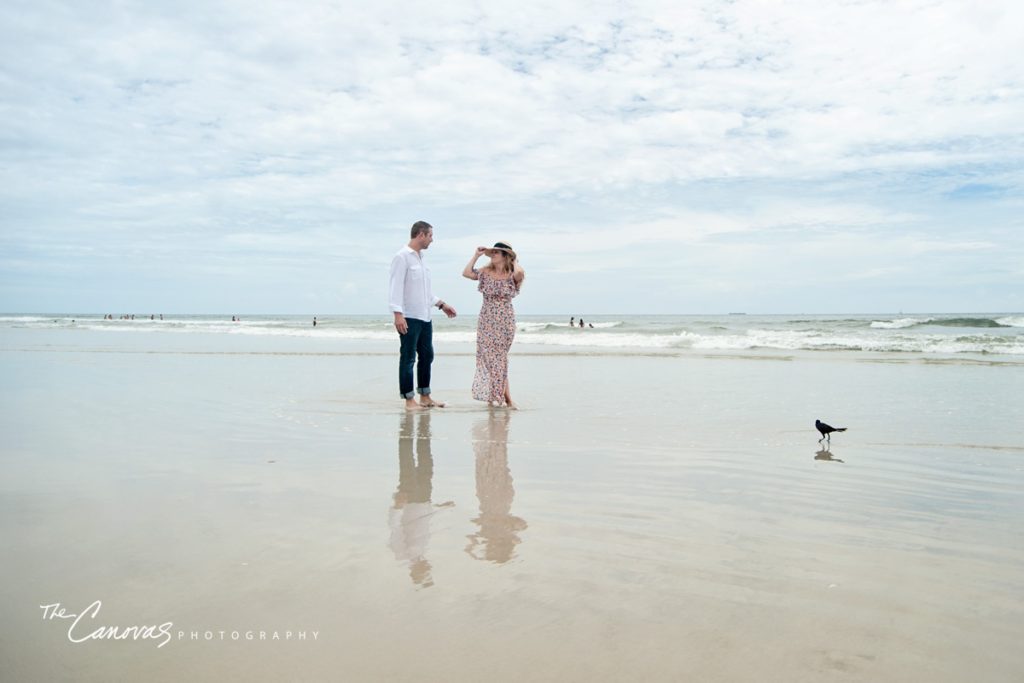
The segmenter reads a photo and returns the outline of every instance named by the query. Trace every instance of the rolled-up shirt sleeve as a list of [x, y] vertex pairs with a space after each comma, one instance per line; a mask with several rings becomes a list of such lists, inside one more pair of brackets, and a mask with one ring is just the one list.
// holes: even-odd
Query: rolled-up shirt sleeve
[[400, 253], [395, 255], [391, 263], [389, 279], [389, 304], [390, 310], [394, 313], [404, 313], [404, 292], [406, 273], [408, 267], [406, 259]]

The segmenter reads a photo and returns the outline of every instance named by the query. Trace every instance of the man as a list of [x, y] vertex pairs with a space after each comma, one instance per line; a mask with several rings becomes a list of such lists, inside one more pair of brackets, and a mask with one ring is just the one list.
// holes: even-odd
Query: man
[[[406, 410], [417, 410], [427, 407], [444, 407], [444, 403], [434, 400], [430, 395], [431, 364], [433, 359], [431, 308], [435, 306], [450, 318], [456, 317], [456, 310], [432, 294], [429, 269], [424, 262], [421, 252], [429, 247], [433, 240], [432, 225], [423, 221], [418, 221], [412, 226], [410, 243], [397, 252], [391, 263], [389, 285], [389, 304], [394, 317], [394, 325], [400, 336], [400, 354], [399, 375], [400, 393], [406, 401]], [[414, 400], [413, 383], [413, 369], [416, 364], [417, 391], [420, 395], [419, 404]]]

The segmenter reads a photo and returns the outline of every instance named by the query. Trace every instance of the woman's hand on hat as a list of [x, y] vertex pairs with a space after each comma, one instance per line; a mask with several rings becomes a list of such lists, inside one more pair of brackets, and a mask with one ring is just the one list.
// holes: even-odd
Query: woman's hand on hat
[[489, 249], [488, 247], [480, 246], [479, 245], [476, 249], [476, 254], [478, 257], [484, 255]]

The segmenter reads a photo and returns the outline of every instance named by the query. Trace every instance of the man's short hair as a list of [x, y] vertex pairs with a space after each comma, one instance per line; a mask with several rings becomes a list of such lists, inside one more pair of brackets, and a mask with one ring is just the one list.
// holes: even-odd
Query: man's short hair
[[411, 232], [411, 238], [414, 239], [421, 234], [432, 230], [432, 226], [428, 223], [424, 221], [418, 221], [412, 225]]

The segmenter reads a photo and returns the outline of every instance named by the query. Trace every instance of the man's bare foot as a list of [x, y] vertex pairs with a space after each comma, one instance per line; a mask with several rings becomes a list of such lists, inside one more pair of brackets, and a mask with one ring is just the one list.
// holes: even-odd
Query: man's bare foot
[[423, 409], [420, 404], [419, 404], [413, 399], [406, 399], [405, 406], [406, 411], [418, 411]]
[[447, 405], [443, 402], [434, 400], [428, 397], [422, 396], [420, 402], [420, 406], [424, 408], [438, 407], [442, 408]]

